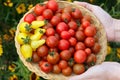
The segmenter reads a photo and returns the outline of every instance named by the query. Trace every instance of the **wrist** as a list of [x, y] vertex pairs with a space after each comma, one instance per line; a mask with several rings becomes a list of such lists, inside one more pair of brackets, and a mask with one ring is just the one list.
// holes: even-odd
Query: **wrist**
[[120, 42], [120, 20], [114, 19], [113, 22], [113, 26], [112, 26], [114, 29], [114, 41], [116, 42]]

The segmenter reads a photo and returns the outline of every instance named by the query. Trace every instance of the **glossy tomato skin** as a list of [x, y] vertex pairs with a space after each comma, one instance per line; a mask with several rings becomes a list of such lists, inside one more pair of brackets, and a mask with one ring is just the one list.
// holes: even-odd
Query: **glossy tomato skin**
[[64, 60], [68, 61], [71, 57], [72, 56], [69, 50], [64, 50], [60, 52], [60, 57], [63, 61]]
[[95, 43], [95, 39], [92, 37], [88, 37], [84, 40], [86, 41], [84, 42], [87, 47], [93, 47]]
[[71, 20], [71, 16], [70, 13], [65, 12], [67, 13], [62, 13], [61, 18], [63, 19], [61, 20], [67, 23]]
[[88, 21], [90, 22], [91, 20], [91, 16], [89, 15], [84, 15], [81, 21], [81, 22]]
[[65, 12], [70, 13], [72, 12], [72, 7], [71, 6], [67, 6], [62, 10], [63, 13], [67, 13]]
[[96, 28], [94, 27], [88, 26], [90, 27], [88, 27], [84, 30], [84, 34], [89, 37], [91, 37], [95, 36], [96, 32]]
[[48, 9], [46, 9], [42, 12], [44, 13], [42, 14], [45, 19], [51, 19], [53, 16], [53, 14], [52, 10]]
[[71, 15], [72, 13], [73, 18], [78, 19], [82, 18], [82, 14], [81, 11], [77, 8], [76, 8], [72, 11]]
[[53, 26], [55, 26], [59, 23], [61, 22], [61, 18], [58, 16], [53, 16], [51, 20], [50, 21]]
[[82, 42], [77, 42], [77, 44], [75, 46], [75, 50], [84, 50], [86, 47], [84, 43]]
[[32, 55], [32, 61], [35, 62], [35, 63], [40, 61], [40, 57], [38, 56], [37, 52], [33, 52]]
[[58, 44], [58, 48], [61, 50], [65, 50], [69, 49], [70, 45], [71, 44], [67, 41], [69, 40], [61, 39]]
[[67, 61], [63, 60], [60, 60], [59, 64], [58, 64], [61, 69], [63, 69], [67, 68], [68, 64]]
[[87, 57], [87, 56], [84, 50], [77, 50], [74, 54], [74, 61], [77, 63], [84, 63]]
[[47, 55], [48, 53], [48, 47], [45, 45], [43, 45], [37, 48], [37, 52], [38, 56], [43, 57]]
[[97, 59], [96, 55], [94, 54], [90, 54], [87, 58], [86, 62], [88, 65], [92, 65], [92, 63], [95, 64]]
[[44, 20], [44, 17], [42, 16], [37, 16], [36, 19], [38, 21], [40, 21]]
[[68, 24], [69, 28], [75, 30], [77, 29], [77, 23], [74, 21], [70, 21]]
[[90, 22], [88, 21], [84, 21], [83, 23], [82, 21], [82, 26], [84, 29], [88, 27], [89, 25], [90, 27]]
[[30, 23], [36, 19], [34, 15], [31, 13], [27, 14], [24, 18], [24, 21]]
[[48, 28], [46, 31], [46, 35], [49, 36], [54, 36], [55, 35], [55, 31], [54, 28]]
[[55, 36], [49, 36], [48, 38], [47, 36], [46, 42], [47, 46], [50, 46], [48, 47], [53, 48], [57, 46], [59, 41], [58, 40]]
[[62, 74], [66, 76], [70, 76], [72, 74], [72, 70], [71, 67], [68, 66], [67, 68], [63, 69], [62, 70]]
[[35, 14], [37, 15], [41, 15], [46, 8], [46, 6], [43, 6], [39, 4], [37, 4], [34, 9]]
[[78, 41], [84, 41], [86, 36], [85, 35], [83, 32], [84, 31], [76, 31], [75, 36]]
[[90, 48], [86, 48], [85, 51], [88, 57], [92, 52]]
[[43, 72], [47, 73], [51, 72], [53, 67], [50, 63], [46, 62], [43, 62], [40, 67], [40, 68]]
[[99, 43], [96, 42], [92, 48], [92, 52], [96, 54], [99, 52], [100, 52], [101, 47]]
[[48, 22], [44, 27], [43, 25], [43, 29], [53, 28], [53, 25], [52, 24]]
[[53, 73], [57, 74], [61, 73], [61, 69], [58, 64], [54, 64], [56, 65], [53, 65]]
[[58, 63], [58, 62], [60, 59], [60, 57], [58, 53], [56, 52], [49, 52], [49, 54], [47, 56], [47, 61], [52, 64], [54, 64]]
[[75, 46], [77, 43], [77, 42], [76, 38], [72, 37], [69, 39], [69, 41], [71, 46]]
[[54, 0], [49, 0], [47, 4], [48, 9], [51, 9], [53, 11], [57, 11], [58, 9], [58, 3]]
[[71, 38], [71, 34], [67, 31], [62, 31], [60, 35], [62, 39], [66, 39], [66, 40]]
[[85, 72], [85, 68], [83, 64], [74, 64], [73, 68], [73, 72], [76, 74], [83, 74], [81, 73]]
[[65, 22], [61, 22], [57, 25], [56, 30], [58, 34], [59, 32], [59, 34], [63, 31], [68, 31], [69, 27], [68, 26]]
[[73, 36], [75, 35], [75, 31], [73, 29], [69, 29], [68, 31], [72, 37]]

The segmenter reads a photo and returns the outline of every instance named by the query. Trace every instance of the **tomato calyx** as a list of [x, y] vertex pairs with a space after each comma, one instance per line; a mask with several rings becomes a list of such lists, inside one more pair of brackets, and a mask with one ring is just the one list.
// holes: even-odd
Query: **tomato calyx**
[[54, 56], [55, 52], [53, 51], [48, 53], [51, 55], [49, 56]]
[[26, 44], [28, 44], [30, 41], [30, 37], [28, 36], [25, 37], [27, 38], [20, 38], [24, 40], [22, 41]]
[[68, 62], [69, 66], [73, 66], [74, 64], [74, 58], [70, 58], [70, 60]]
[[81, 25], [79, 20], [76, 20], [77, 26], [79, 27]]

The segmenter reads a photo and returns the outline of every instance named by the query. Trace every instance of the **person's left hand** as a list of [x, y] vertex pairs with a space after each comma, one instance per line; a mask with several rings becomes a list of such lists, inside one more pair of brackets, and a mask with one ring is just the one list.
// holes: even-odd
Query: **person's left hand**
[[87, 71], [80, 75], [75, 76], [70, 78], [69, 80], [120, 80], [120, 75], [119, 77], [120, 71], [120, 64], [116, 62], [103, 62], [102, 64], [94, 66], [88, 69]]

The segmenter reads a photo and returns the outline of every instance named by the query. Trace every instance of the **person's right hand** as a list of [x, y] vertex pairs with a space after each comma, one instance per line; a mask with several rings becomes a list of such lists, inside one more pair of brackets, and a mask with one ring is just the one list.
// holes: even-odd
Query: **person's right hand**
[[90, 4], [85, 2], [82, 2], [74, 1], [75, 4], [82, 6], [88, 9], [92, 12], [93, 12], [93, 13], [100, 21], [103, 25], [107, 34], [107, 37], [108, 41], [114, 41], [114, 36], [115, 36], [113, 23], [114, 19], [106, 12], [100, 7], [95, 5]]

